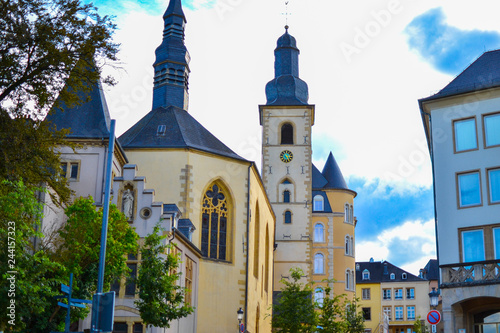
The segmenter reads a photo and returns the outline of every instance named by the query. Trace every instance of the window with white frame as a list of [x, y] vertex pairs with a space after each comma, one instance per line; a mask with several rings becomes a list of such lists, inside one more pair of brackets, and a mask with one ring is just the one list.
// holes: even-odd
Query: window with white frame
[[405, 280], [407, 279], [407, 273], [402, 273], [402, 279]]
[[407, 320], [415, 320], [415, 306], [407, 306]]
[[323, 196], [319, 195], [315, 195], [313, 199], [313, 211], [324, 211], [324, 200]]
[[383, 289], [383, 299], [386, 300], [391, 300], [391, 289]]
[[317, 223], [314, 228], [314, 242], [324, 242], [324, 228], [323, 224], [319, 223]]
[[391, 273], [390, 276], [390, 280], [395, 280], [395, 273]]
[[324, 274], [324, 255], [321, 253], [316, 253], [314, 257], [314, 274]]
[[406, 299], [414, 299], [415, 297], [415, 289], [413, 288], [407, 288], [406, 291]]
[[476, 118], [470, 118], [468, 119], [453, 121], [454, 129], [455, 152], [459, 152], [477, 149], [478, 147], [477, 141], [476, 122]]
[[323, 289], [319, 287], [315, 289], [314, 295], [314, 299], [317, 303], [319, 307], [323, 306], [324, 294]]
[[365, 300], [370, 300], [371, 298], [371, 292], [370, 288], [362, 288], [362, 299]]
[[349, 221], [349, 215], [350, 217], [349, 208], [349, 204], [346, 203], [344, 209], [345, 207], [344, 216], [344, 220], [347, 224]]
[[390, 307], [384, 306], [383, 308], [383, 312], [384, 314], [387, 318], [387, 320], [392, 321], [392, 308]]
[[345, 238], [345, 255], [354, 256], [354, 244], [353, 237], [349, 235], [346, 235]]
[[370, 274], [369, 270], [365, 269], [362, 273], [362, 280], [370, 280]]
[[477, 230], [470, 230], [461, 232], [462, 244], [462, 258], [463, 262], [467, 262], [484, 261], [485, 259], [484, 236], [483, 229]]
[[396, 306], [395, 309], [395, 320], [403, 320], [403, 307], [401, 306]]
[[489, 196], [489, 200], [491, 204], [496, 204], [500, 203], [500, 168], [495, 168], [497, 169], [489, 169], [488, 172], [488, 184]]
[[348, 290], [354, 290], [354, 272], [349, 269], [347, 269], [346, 272], [345, 289]]
[[394, 293], [395, 295], [395, 299], [403, 299], [403, 289], [401, 288], [397, 288]]
[[353, 224], [354, 222], [353, 210], [353, 206], [351, 204], [349, 207], [349, 223]]
[[459, 205], [461, 207], [468, 207], [480, 205], [482, 202], [481, 195], [480, 174], [478, 170], [474, 172], [464, 173], [457, 175], [457, 182]]
[[484, 128], [485, 146], [488, 147], [496, 146], [500, 145], [500, 112], [495, 114], [485, 115], [483, 118], [484, 124]]

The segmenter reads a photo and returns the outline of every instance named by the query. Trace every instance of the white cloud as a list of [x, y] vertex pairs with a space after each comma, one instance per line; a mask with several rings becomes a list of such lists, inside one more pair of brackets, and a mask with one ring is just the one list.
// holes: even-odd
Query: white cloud
[[[402, 224], [383, 231], [371, 240], [363, 242], [356, 242], [356, 261], [369, 261], [371, 257], [376, 261], [386, 260], [399, 267], [413, 274], [418, 275], [419, 269], [424, 267], [427, 264], [428, 260], [436, 257], [435, 244], [435, 232], [434, 219], [427, 221], [407, 221]], [[397, 251], [400, 247], [401, 252]]]

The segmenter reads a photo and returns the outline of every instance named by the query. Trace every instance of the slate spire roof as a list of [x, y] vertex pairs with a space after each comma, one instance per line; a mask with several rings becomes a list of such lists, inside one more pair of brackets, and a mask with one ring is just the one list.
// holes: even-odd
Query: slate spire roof
[[163, 17], [164, 23], [163, 38], [162, 42], [155, 51], [156, 59], [153, 65], [155, 74], [154, 75], [153, 102], [152, 110], [161, 107], [167, 107], [171, 105], [187, 110], [188, 108], [188, 82], [190, 70], [189, 68], [190, 56], [184, 43], [184, 31], [186, 19], [182, 9], [181, 0], [171, 0]]
[[[83, 103], [79, 105], [71, 107], [61, 103], [59, 99], [55, 102], [55, 107], [50, 111], [45, 120], [50, 122], [55, 125], [57, 130], [70, 129], [70, 133], [66, 137], [76, 139], [96, 139], [109, 138], [110, 124], [110, 115], [100, 81], [92, 82], [91, 90], [88, 92], [80, 91], [76, 93]], [[71, 89], [67, 87], [63, 89]]]
[[431, 100], [444, 97], [487, 89], [500, 86], [500, 68], [498, 65], [500, 62], [500, 50], [492, 50], [484, 53], [470, 65], [444, 88], [436, 94], [421, 100], [422, 101]]
[[166, 108], [162, 107], [157, 108], [150, 112], [139, 121], [119, 138], [122, 145], [125, 149], [156, 148], [187, 148], [212, 153], [218, 155], [246, 161], [225, 145], [206, 129], [193, 117], [186, 111], [175, 106], [170, 106]]
[[347, 185], [340, 169], [331, 151], [321, 173], [313, 164], [312, 183], [313, 189], [335, 189], [350, 190]]
[[277, 40], [277, 47], [274, 52], [275, 54], [275, 78], [266, 84], [266, 89], [267, 105], [308, 105], [308, 87], [306, 83], [299, 78], [299, 66], [298, 57], [300, 52], [297, 46], [295, 38], [288, 33], [288, 26], [285, 26], [285, 33]]

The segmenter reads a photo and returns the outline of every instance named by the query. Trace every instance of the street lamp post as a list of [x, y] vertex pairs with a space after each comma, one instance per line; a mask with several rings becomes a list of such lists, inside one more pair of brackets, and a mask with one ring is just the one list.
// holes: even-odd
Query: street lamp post
[[243, 319], [244, 316], [244, 312], [241, 307], [237, 310], [237, 318], [239, 323], [238, 326], [238, 332], [242, 332], [241, 327], [241, 323]]
[[429, 294], [430, 300], [430, 304], [435, 310], [439, 302], [439, 291], [437, 291], [435, 287], [432, 287], [432, 291]]

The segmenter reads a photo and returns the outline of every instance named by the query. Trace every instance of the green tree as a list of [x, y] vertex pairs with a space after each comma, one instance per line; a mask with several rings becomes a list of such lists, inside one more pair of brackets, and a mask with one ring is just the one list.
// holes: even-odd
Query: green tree
[[[37, 200], [38, 191], [43, 190], [26, 187], [22, 182], [14, 182], [2, 181], [0, 185], [0, 261], [3, 265], [0, 265], [0, 308], [5, 310], [13, 307], [13, 312], [0, 316], [0, 331], [9, 332], [48, 332], [57, 328], [57, 323], [47, 320], [52, 315], [54, 300], [53, 296], [59, 293], [57, 289], [61, 282], [65, 282], [66, 268], [59, 263], [51, 260], [46, 252], [33, 247], [32, 238], [41, 237], [38, 221], [42, 211], [42, 207]], [[30, 321], [37, 318], [46, 318], [43, 323], [39, 322], [35, 329], [30, 328]]]
[[345, 331], [343, 332], [350, 333], [363, 333], [365, 328], [363, 315], [360, 310], [358, 312], [359, 306], [356, 299], [353, 301], [348, 303], [346, 307], [345, 318], [344, 316], [345, 326]]
[[[99, 16], [95, 7], [89, 4], [82, 4], [80, 0], [0, 0], [0, 157], [2, 161], [0, 165], [0, 179], [7, 179], [13, 181], [22, 180], [26, 186], [49, 186], [54, 192], [50, 191], [53, 201], [59, 204], [69, 201], [70, 193], [65, 177], [61, 177], [61, 171], [58, 155], [54, 153], [59, 145], [69, 145], [63, 140], [67, 132], [58, 132], [47, 123], [41, 121], [57, 99], [64, 105], [76, 105], [81, 102], [78, 92], [90, 91], [92, 84], [100, 78], [104, 63], [115, 61], [119, 45], [112, 43], [112, 36], [115, 26], [108, 17]], [[112, 83], [112, 79], [108, 78], [104, 81]]]
[[272, 322], [273, 331], [287, 333], [306, 333], [315, 332], [317, 324], [318, 318], [316, 310], [316, 304], [312, 298], [312, 283], [303, 284], [299, 282], [304, 272], [299, 268], [292, 268], [290, 271], [291, 280], [284, 279], [280, 280], [283, 285], [278, 301], [272, 306], [273, 311]]
[[323, 303], [320, 309], [320, 313], [318, 322], [318, 326], [322, 328], [318, 332], [331, 333], [340, 333], [345, 331], [346, 322], [344, 320], [346, 309], [345, 305], [346, 301], [345, 294], [339, 295], [335, 295], [331, 296], [332, 291], [330, 286], [325, 287], [325, 298], [323, 299]]
[[134, 302], [138, 309], [143, 322], [148, 325], [150, 324], [157, 327], [169, 328], [172, 320], [178, 319], [186, 316], [193, 312], [193, 308], [189, 305], [184, 303], [186, 289], [178, 285], [181, 274], [177, 270], [179, 266], [179, 256], [173, 252], [172, 244], [165, 244], [166, 235], [157, 223], [154, 228], [153, 232], [145, 238], [145, 242], [141, 249], [142, 259], [138, 274], [137, 281], [139, 300]]
[[[67, 267], [68, 271], [73, 272], [77, 290], [74, 297], [83, 298], [89, 297], [96, 291], [100, 250], [100, 243], [103, 208], [96, 209], [93, 198], [89, 197], [76, 199], [73, 204], [65, 210], [68, 220], [58, 232], [59, 236], [54, 243], [56, 249], [53, 254], [53, 259]], [[127, 274], [126, 255], [130, 253], [136, 253], [138, 248], [138, 235], [130, 226], [125, 215], [113, 204], [109, 207], [108, 230], [107, 237], [105, 270], [104, 281], [105, 289], [109, 289], [111, 282]]]
[[[112, 36], [115, 26], [107, 16], [101, 17], [94, 6], [90, 4], [82, 4], [80, 0], [0, 0], [0, 104], [3, 108], [1, 112], [7, 112], [13, 117], [30, 114], [37, 118], [44, 115], [52, 106], [57, 98], [66, 103], [72, 103], [78, 100], [76, 92], [89, 88], [91, 83], [96, 82], [101, 73], [100, 66], [90, 72], [88, 68], [94, 68], [93, 59], [115, 60], [118, 46], [112, 42]], [[73, 88], [62, 91], [65, 84]]]

